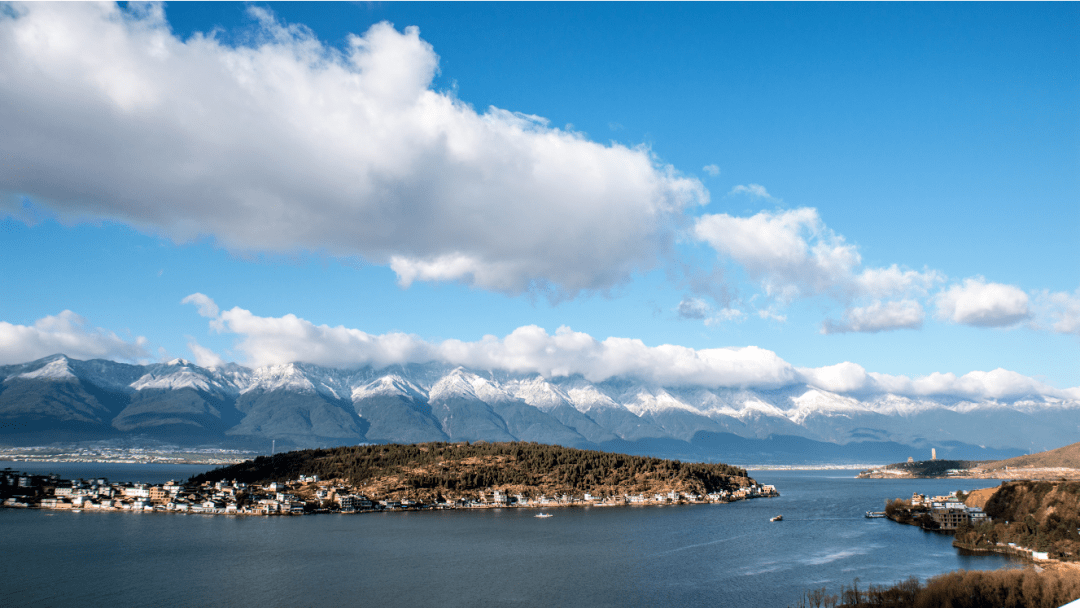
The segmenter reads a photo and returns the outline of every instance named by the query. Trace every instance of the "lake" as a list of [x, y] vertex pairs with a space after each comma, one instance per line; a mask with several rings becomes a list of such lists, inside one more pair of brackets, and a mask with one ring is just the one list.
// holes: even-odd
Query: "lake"
[[[751, 471], [755, 480], [776, 485], [782, 496], [721, 505], [553, 509], [554, 518], [535, 519], [536, 510], [520, 509], [284, 517], [239, 517], [162, 513], [111, 513], [0, 509], [4, 546], [0, 558], [5, 601], [17, 605], [150, 605], [277, 606], [438, 604], [444, 606], [677, 606], [710, 604], [720, 606], [789, 606], [807, 589], [825, 586], [834, 594], [858, 576], [861, 586], [891, 583], [912, 575], [924, 578], [956, 569], [991, 569], [1018, 564], [1000, 556], [964, 556], [951, 546], [951, 538], [881, 519], [865, 520], [864, 511], [881, 509], [886, 498], [988, 487], [997, 482], [978, 480], [855, 480], [855, 471]], [[131, 473], [144, 482], [183, 476], [178, 471], [120, 471], [117, 465], [88, 465], [86, 476], [105, 476], [121, 482]], [[785, 516], [781, 523], [768, 520], [777, 513]]]

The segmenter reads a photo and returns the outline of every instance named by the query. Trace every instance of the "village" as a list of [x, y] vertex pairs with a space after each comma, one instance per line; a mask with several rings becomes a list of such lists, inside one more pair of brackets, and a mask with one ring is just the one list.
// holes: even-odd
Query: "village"
[[884, 512], [867, 512], [866, 517], [887, 517], [899, 523], [918, 525], [924, 529], [949, 532], [954, 531], [963, 525], [975, 525], [989, 520], [988, 516], [981, 508], [965, 505], [955, 491], [947, 495], [930, 497], [915, 492], [910, 500], [897, 499], [888, 503]]
[[511, 495], [497, 489], [460, 496], [444, 496], [428, 504], [404, 498], [394, 499], [364, 495], [340, 480], [321, 480], [316, 476], [302, 476], [292, 481], [250, 484], [234, 481], [205, 482], [197, 484], [174, 481], [156, 484], [110, 482], [105, 478], [65, 480], [56, 475], [31, 475], [4, 468], [0, 473], [0, 507], [79, 510], [194, 513], [220, 515], [299, 515], [319, 513], [351, 513], [483, 508], [541, 508], [575, 506], [606, 506], [723, 503], [753, 498], [779, 496], [776, 487], [769, 485], [750, 485], [733, 491], [721, 490], [707, 495], [685, 494], [673, 490], [665, 493], [595, 496], [591, 494], [530, 497], [522, 494]]

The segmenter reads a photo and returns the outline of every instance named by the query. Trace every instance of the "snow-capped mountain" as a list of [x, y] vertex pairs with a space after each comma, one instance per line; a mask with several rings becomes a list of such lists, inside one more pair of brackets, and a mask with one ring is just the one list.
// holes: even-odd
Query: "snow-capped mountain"
[[0, 442], [29, 443], [113, 437], [154, 437], [176, 442], [220, 443], [261, 442], [272, 439], [301, 446], [385, 442], [519, 440], [692, 458], [724, 458], [746, 462], [921, 456], [935, 446], [940, 456], [997, 458], [1074, 443], [1080, 436], [1080, 402], [1041, 397], [1010, 401], [981, 401], [882, 394], [860, 395], [836, 393], [802, 384], [769, 390], [692, 386], [666, 387], [623, 376], [594, 383], [580, 376], [550, 377], [429, 364], [346, 370], [296, 363], [252, 369], [233, 364], [207, 369], [181, 359], [151, 365], [133, 365], [100, 360], [82, 361], [56, 355], [24, 364], [0, 367]]

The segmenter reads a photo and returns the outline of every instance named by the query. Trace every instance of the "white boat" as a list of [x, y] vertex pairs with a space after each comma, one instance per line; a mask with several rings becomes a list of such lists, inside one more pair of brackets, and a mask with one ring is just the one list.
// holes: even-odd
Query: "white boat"
[[540, 513], [536, 515], [533, 517], [540, 518], [549, 518], [554, 516], [548, 513]]

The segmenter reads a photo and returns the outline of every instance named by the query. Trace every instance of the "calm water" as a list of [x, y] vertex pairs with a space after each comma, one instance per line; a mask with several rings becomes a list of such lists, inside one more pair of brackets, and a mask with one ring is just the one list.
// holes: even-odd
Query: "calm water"
[[[677, 606], [709, 604], [724, 606], [788, 606], [807, 588], [826, 586], [834, 593], [858, 576], [862, 583], [891, 583], [913, 574], [923, 578], [955, 569], [993, 569], [1011, 564], [1004, 557], [962, 556], [950, 545], [951, 538], [883, 520], [865, 520], [863, 511], [881, 509], [884, 498], [983, 487], [994, 482], [954, 480], [855, 480], [853, 471], [759, 471], [751, 474], [761, 482], [776, 484], [783, 496], [715, 506], [556, 509], [551, 519], [535, 519], [531, 510], [340, 515], [274, 518], [187, 515], [0, 510], [3, 548], [0, 552], [0, 580], [4, 581], [3, 603], [18, 605], [153, 605], [276, 606], [437, 604], [444, 606], [504, 605], [509, 606]], [[775, 514], [784, 514], [784, 522], [769, 523]]]
[[22, 462], [0, 461], [0, 469], [9, 468], [18, 471], [39, 475], [55, 473], [64, 479], [88, 479], [106, 476], [110, 481], [121, 482], [137, 482], [155, 484], [164, 483], [170, 480], [186, 480], [190, 477], [204, 472], [213, 467], [207, 465], [191, 464], [150, 464], [57, 462]]

